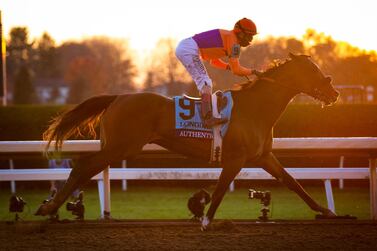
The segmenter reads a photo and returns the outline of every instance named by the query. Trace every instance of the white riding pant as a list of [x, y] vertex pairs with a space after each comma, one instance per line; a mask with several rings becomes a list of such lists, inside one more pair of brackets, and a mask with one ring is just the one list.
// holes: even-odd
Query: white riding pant
[[204, 65], [200, 58], [199, 53], [199, 49], [197, 44], [194, 39], [190, 37], [181, 41], [178, 45], [175, 52], [177, 57], [181, 62], [189, 73], [196, 84], [196, 85], [201, 94], [203, 87], [207, 84], [212, 90], [212, 81], [209, 77]]

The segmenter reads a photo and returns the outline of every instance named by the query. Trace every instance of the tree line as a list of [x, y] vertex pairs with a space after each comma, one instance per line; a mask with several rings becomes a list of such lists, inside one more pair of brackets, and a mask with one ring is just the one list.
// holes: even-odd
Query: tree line
[[[30, 41], [28, 27], [15, 27], [10, 30], [9, 38], [6, 42], [7, 48], [7, 76], [9, 88], [13, 94], [12, 102], [16, 104], [39, 103], [38, 97], [36, 93], [35, 86], [44, 82], [51, 83], [63, 82], [68, 86], [67, 103], [78, 103], [91, 96], [102, 94], [119, 94], [127, 92], [146, 91], [158, 92], [170, 96], [186, 93], [190, 95], [197, 95], [196, 87], [187, 73], [175, 56], [176, 41], [170, 38], [163, 38], [158, 42], [141, 69], [136, 63], [135, 55], [129, 45], [127, 40], [123, 40], [106, 37], [93, 37], [78, 41], [67, 41], [58, 46], [47, 32], [37, 39]], [[277, 61], [286, 59], [288, 52], [310, 55], [326, 74], [331, 75], [335, 85], [353, 85], [370, 86], [377, 90], [377, 52], [362, 50], [345, 42], [335, 41], [329, 36], [309, 28], [301, 39], [289, 37], [270, 37], [255, 42], [241, 53], [241, 63], [245, 66], [261, 70], [265, 70]], [[215, 89], [229, 89], [234, 84], [245, 80], [234, 76], [230, 72], [218, 70], [207, 65], [207, 70], [214, 83]], [[49, 103], [54, 103], [60, 94], [54, 84], [49, 94]], [[141, 85], [135, 85], [141, 74], [145, 75]]]

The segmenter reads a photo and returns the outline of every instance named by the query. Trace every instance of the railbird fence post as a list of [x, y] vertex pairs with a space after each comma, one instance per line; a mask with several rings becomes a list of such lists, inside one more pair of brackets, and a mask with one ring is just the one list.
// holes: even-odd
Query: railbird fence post
[[[344, 161], [345, 157], [344, 156], [340, 156], [339, 167], [340, 168], [344, 168]], [[344, 181], [343, 179], [339, 179], [339, 188], [342, 189], [344, 188]]]
[[[127, 180], [125, 179], [123, 180], [122, 181], [122, 191], [126, 191], [127, 189]], [[127, 160], [122, 160], [122, 168], [127, 168]]]
[[377, 186], [377, 181], [376, 168], [377, 158], [375, 157], [369, 159], [370, 179], [370, 193], [371, 217], [372, 220], [377, 220], [377, 190], [376, 192]]

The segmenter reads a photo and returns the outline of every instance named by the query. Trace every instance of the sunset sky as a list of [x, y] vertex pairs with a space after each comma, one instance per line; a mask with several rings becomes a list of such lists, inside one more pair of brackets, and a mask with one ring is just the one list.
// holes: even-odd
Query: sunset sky
[[205, 30], [216, 28], [232, 29], [235, 21], [243, 17], [249, 17], [256, 22], [260, 34], [259, 39], [268, 36], [294, 36], [300, 39], [307, 29], [311, 28], [332, 36], [335, 40], [348, 42], [363, 49], [370, 50], [377, 50], [377, 1], [371, 0], [344, 0], [340, 1], [320, 0], [315, 1], [297, 0], [243, 0], [239, 1], [211, 0], [193, 0], [189, 1], [169, 0], [139, 0], [135, 1], [117, 0], [66, 0], [62, 1], [48, 0], [1, 0], [0, 7], [2, 14], [4, 35], [8, 36], [10, 29], [16, 26], [28, 26], [31, 38], [39, 37], [46, 30], [58, 43], [70, 39], [76, 39], [96, 35], [104, 35], [112, 37], [129, 39], [131, 48], [140, 54], [147, 54], [155, 45], [159, 38], [166, 37], [171, 37], [179, 40]]

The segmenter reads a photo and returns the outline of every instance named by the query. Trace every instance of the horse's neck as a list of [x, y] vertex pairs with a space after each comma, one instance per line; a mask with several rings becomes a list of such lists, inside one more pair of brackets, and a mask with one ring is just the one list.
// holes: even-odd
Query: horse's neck
[[[276, 122], [279, 118], [287, 106], [290, 101], [296, 94], [292, 89], [289, 89], [281, 85], [277, 82], [262, 81], [258, 81], [253, 87], [247, 90], [241, 92], [239, 96], [240, 101], [244, 104], [241, 109], [246, 108], [244, 112], [248, 114], [255, 120], [256, 118], [267, 126], [273, 127]], [[250, 114], [250, 110], [252, 112], [257, 112], [258, 117], [254, 114]]]

